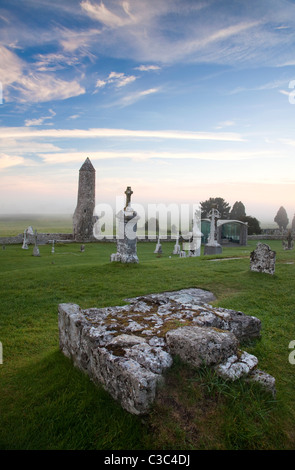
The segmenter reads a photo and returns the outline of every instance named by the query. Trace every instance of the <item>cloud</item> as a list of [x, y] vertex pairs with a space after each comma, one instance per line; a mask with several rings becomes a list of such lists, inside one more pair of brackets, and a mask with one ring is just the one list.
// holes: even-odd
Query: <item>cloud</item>
[[2, 153], [0, 153], [0, 170], [14, 166], [20, 165], [24, 163], [24, 158], [19, 156], [13, 156]]
[[[72, 30], [68, 28], [64, 27], [56, 29], [58, 40], [63, 49], [66, 54], [67, 60], [77, 60], [77, 54], [81, 57], [87, 57], [91, 60], [95, 60], [96, 55], [90, 51], [93, 45], [97, 41], [98, 37], [101, 33], [101, 30], [96, 28], [91, 28], [80, 31], [78, 30]], [[73, 52], [75, 54], [73, 57]]]
[[141, 65], [137, 67], [135, 67], [135, 70], [144, 71], [150, 71], [159, 70], [162, 68], [156, 65]]
[[34, 66], [36, 70], [41, 72], [48, 71], [55, 71], [64, 69], [67, 66], [71, 66], [78, 65], [79, 61], [78, 57], [69, 54], [59, 53], [61, 52], [57, 53], [39, 54], [35, 56], [36, 60]]
[[[123, 152], [113, 151], [100, 151], [98, 152], [90, 152], [91, 161], [102, 160], [125, 159], [131, 159], [136, 161], [151, 160], [178, 160], [183, 161], [184, 159], [195, 160], [218, 161], [237, 161], [261, 158], [277, 158], [277, 152], [270, 153], [269, 151], [240, 151], [236, 152], [230, 151], [200, 152], [167, 152], [127, 151]], [[46, 153], [39, 153], [39, 157], [47, 164], [64, 164], [74, 162], [81, 162], [85, 157], [85, 152], [66, 152]]]
[[27, 102], [45, 102], [53, 100], [62, 100], [85, 93], [85, 89], [81, 86], [77, 80], [66, 81], [51, 74], [41, 73], [35, 73], [34, 67], [20, 59], [17, 55], [3, 46], [0, 46], [0, 79], [3, 85], [3, 93], [5, 101], [9, 102], [13, 101], [17, 101], [22, 103]]
[[50, 116], [45, 116], [35, 119], [29, 119], [25, 120], [25, 126], [29, 127], [30, 126], [38, 126], [43, 124], [44, 122], [44, 121], [52, 119], [56, 114], [52, 109], [49, 109]]
[[18, 58], [18, 56], [5, 47], [0, 45], [0, 77], [3, 87], [8, 86], [17, 81], [22, 74], [23, 68], [24, 68], [24, 64], [22, 60]]
[[102, 88], [107, 85], [112, 84], [117, 88], [120, 88], [130, 84], [130, 83], [134, 82], [137, 78], [136, 76], [132, 75], [126, 75], [125, 73], [115, 72], [111, 72], [107, 78], [105, 80], [97, 79], [96, 84], [96, 88]]
[[114, 13], [105, 7], [104, 3], [102, 1], [99, 5], [93, 4], [87, 0], [81, 2], [81, 6], [84, 11], [93, 19], [97, 20], [104, 25], [112, 28], [116, 27], [120, 27], [128, 25], [137, 21], [134, 15], [131, 14], [129, 10], [129, 4], [126, 0], [121, 3], [122, 11], [119, 12], [124, 14], [121, 16]]
[[77, 80], [67, 81], [48, 75], [23, 75], [15, 82], [13, 87], [18, 93], [18, 100], [21, 102], [46, 102], [54, 100], [62, 100], [81, 95], [85, 93], [85, 89], [79, 84]]
[[56, 138], [111, 138], [125, 138], [160, 139], [183, 140], [199, 140], [222, 141], [242, 142], [246, 140], [238, 133], [220, 132], [198, 132], [171, 130], [141, 130], [119, 129], [104, 128], [80, 129], [33, 129], [29, 127], [2, 127], [0, 130], [0, 138], [20, 138], [24, 139], [31, 138], [47, 138], [51, 137]]
[[131, 94], [126, 95], [119, 100], [112, 104], [123, 106], [122, 107], [128, 106], [133, 104], [139, 100], [149, 95], [159, 92], [160, 88], [149, 88], [151, 89], [129, 93]]
[[225, 127], [228, 127], [235, 126], [236, 123], [235, 122], [230, 120], [228, 120], [220, 122], [216, 128], [217, 129], [221, 129]]

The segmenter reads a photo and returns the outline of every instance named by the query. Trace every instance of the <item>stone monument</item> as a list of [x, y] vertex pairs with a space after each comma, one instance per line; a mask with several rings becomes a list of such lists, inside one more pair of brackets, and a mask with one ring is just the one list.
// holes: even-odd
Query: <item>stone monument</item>
[[93, 227], [97, 218], [93, 215], [95, 207], [95, 170], [88, 156], [79, 171], [79, 179], [77, 205], [73, 217], [73, 233], [75, 241], [81, 242], [94, 240], [93, 231]]
[[30, 226], [24, 230], [24, 235], [23, 240], [22, 249], [28, 249], [28, 246], [27, 241], [28, 243], [27, 236], [30, 235], [34, 235], [34, 232], [32, 227]]
[[274, 274], [275, 270], [276, 252], [270, 249], [269, 245], [262, 243], [258, 243], [256, 249], [250, 253], [250, 267], [251, 271], [267, 273], [268, 274]]
[[155, 254], [162, 254], [162, 246], [160, 242], [160, 236], [158, 236], [158, 239], [156, 247], [154, 251]]
[[294, 245], [294, 240], [293, 242], [292, 233], [290, 229], [287, 236], [285, 241], [284, 239], [282, 243], [283, 245], [283, 249], [286, 250], [292, 250]]
[[126, 204], [123, 210], [120, 211], [116, 216], [118, 220], [117, 246], [117, 253], [111, 255], [111, 261], [118, 261], [124, 263], [137, 263], [139, 262], [137, 254], [137, 223], [139, 219], [137, 212], [132, 209], [131, 204], [131, 196], [133, 193], [130, 186], [128, 186], [125, 192], [126, 198]]
[[216, 374], [230, 381], [241, 380], [258, 382], [275, 396], [275, 378], [258, 368], [258, 358], [241, 349], [241, 342], [260, 338], [261, 322], [258, 318], [230, 309], [213, 307], [209, 302], [217, 300], [211, 292], [193, 288], [177, 291], [156, 293], [125, 300], [127, 305], [113, 307], [83, 309], [77, 304], [59, 304], [58, 320], [60, 349], [75, 365], [88, 374], [93, 382], [103, 386], [124, 409], [133, 414], [140, 415], [148, 413], [155, 398], [158, 384], [163, 385], [165, 371], [172, 366], [174, 356], [178, 356], [185, 362], [197, 368], [205, 364], [213, 369]]
[[207, 244], [205, 245], [204, 250], [204, 255], [219, 254], [223, 253], [222, 252], [222, 248], [220, 244], [218, 243], [217, 238], [217, 219], [220, 218], [220, 214], [218, 210], [217, 211], [217, 206], [215, 203], [208, 215], [211, 221], [210, 222], [210, 231]]
[[33, 256], [40, 256], [40, 253], [37, 242], [37, 231], [36, 229], [34, 234], [35, 240], [35, 244], [33, 250]]
[[178, 236], [175, 243], [173, 251], [173, 254], [179, 255], [181, 250], [179, 243], [179, 236]]
[[201, 223], [200, 218], [198, 215], [198, 211], [195, 211], [193, 221], [192, 240], [190, 244], [190, 252], [189, 256], [191, 256], [195, 257], [200, 256], [201, 252], [201, 239], [203, 234], [200, 230], [200, 227]]

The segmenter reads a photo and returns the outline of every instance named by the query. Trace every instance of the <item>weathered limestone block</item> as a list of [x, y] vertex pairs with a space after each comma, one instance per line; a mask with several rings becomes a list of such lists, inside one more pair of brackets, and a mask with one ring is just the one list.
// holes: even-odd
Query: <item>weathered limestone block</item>
[[254, 356], [244, 351], [243, 350], [240, 354], [236, 354], [228, 358], [226, 362], [218, 365], [214, 368], [218, 375], [219, 375], [226, 379], [232, 380], [236, 380], [248, 374], [256, 367], [258, 363], [258, 359]]
[[256, 249], [250, 253], [250, 267], [251, 271], [261, 272], [273, 275], [275, 271], [276, 252], [270, 249], [269, 245], [262, 243], [258, 243]]
[[[59, 338], [61, 351], [68, 357], [72, 359], [74, 364], [89, 375], [92, 380], [100, 384], [116, 399], [120, 401], [123, 408], [134, 414], [145, 414], [154, 400], [157, 385], [162, 379], [163, 370], [172, 365], [172, 357], [160, 347], [148, 344], [145, 338], [125, 334], [114, 337], [114, 332], [108, 330], [105, 326], [100, 324], [107, 315], [102, 309], [89, 309], [86, 316], [77, 304], [59, 304]], [[98, 326], [93, 326], [89, 319], [95, 317]]]
[[142, 366], [134, 360], [114, 355], [105, 348], [98, 348], [93, 350], [91, 373], [91, 378], [97, 383], [102, 384], [105, 389], [109, 392], [114, 399], [119, 401], [124, 409], [133, 414], [145, 414], [149, 409], [154, 400], [158, 382], [162, 380], [162, 376], [154, 373]]
[[261, 324], [258, 319], [233, 310], [216, 308], [206, 302], [216, 300], [212, 293], [198, 289], [191, 288], [173, 292], [166, 292], [129, 299], [127, 305], [112, 307], [81, 309], [77, 304], [60, 304], [58, 318], [60, 349], [69, 358], [96, 383], [100, 384], [129, 412], [135, 414], [146, 414], [155, 398], [157, 385], [163, 380], [164, 371], [172, 365], [173, 355], [179, 355], [181, 359], [196, 367], [205, 364], [216, 368], [217, 373], [228, 379], [233, 380], [251, 373], [254, 379], [274, 385], [274, 379], [262, 373], [254, 374], [258, 361], [255, 357], [239, 350], [239, 340], [259, 337]]
[[237, 353], [238, 347], [238, 340], [231, 332], [225, 331], [219, 331], [213, 328], [191, 327], [181, 327], [175, 330], [169, 331], [166, 335], [167, 344], [170, 352], [173, 355], [177, 355], [184, 361], [196, 367], [198, 367], [204, 364], [210, 366], [218, 364], [225, 361], [231, 356]]
[[157, 314], [162, 318], [169, 315], [169, 319], [173, 318], [192, 322], [192, 326], [211, 327], [233, 332], [237, 338], [241, 341], [258, 338], [260, 337], [261, 327], [261, 321], [254, 316], [246, 315], [242, 312], [229, 309], [213, 307], [207, 303], [216, 300], [213, 294], [210, 292], [195, 288], [185, 289], [174, 292], [166, 292], [158, 294], [151, 294], [143, 297], [139, 297], [132, 299], [126, 299], [131, 305], [133, 311], [143, 311], [143, 308], [157, 310]]
[[275, 378], [269, 374], [257, 368], [253, 370], [252, 370], [246, 378], [246, 381], [252, 381], [260, 384], [264, 389], [272, 394], [275, 399], [276, 395]]

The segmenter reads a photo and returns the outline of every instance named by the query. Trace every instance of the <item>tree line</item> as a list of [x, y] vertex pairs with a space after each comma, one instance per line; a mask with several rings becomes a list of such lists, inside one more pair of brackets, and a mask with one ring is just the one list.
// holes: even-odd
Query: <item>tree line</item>
[[215, 205], [220, 214], [220, 219], [238, 220], [243, 222], [248, 223], [248, 234], [261, 234], [261, 229], [260, 224], [257, 218], [251, 216], [246, 214], [246, 210], [244, 204], [240, 201], [235, 202], [232, 208], [229, 203], [224, 200], [224, 199], [220, 197], [210, 198], [209, 199], [200, 203], [201, 209], [201, 218], [206, 218], [213, 205]]
[[[254, 217], [250, 216], [246, 214], [246, 210], [244, 204], [240, 201], [235, 202], [232, 208], [231, 208], [230, 204], [220, 197], [216, 197], [214, 198], [210, 198], [207, 200], [200, 203], [201, 209], [201, 218], [206, 218], [213, 205], [215, 205], [220, 214], [220, 219], [238, 220], [243, 222], [248, 223], [248, 234], [260, 234], [262, 230], [261, 229], [259, 221]], [[282, 205], [273, 220], [277, 223], [280, 230], [286, 230], [289, 220], [285, 209]], [[295, 231], [295, 213], [294, 215], [291, 226], [292, 231]]]

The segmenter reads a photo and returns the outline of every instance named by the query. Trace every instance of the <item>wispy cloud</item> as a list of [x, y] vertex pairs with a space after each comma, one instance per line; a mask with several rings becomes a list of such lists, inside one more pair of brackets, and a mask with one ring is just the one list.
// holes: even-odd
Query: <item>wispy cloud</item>
[[2, 153], [0, 153], [0, 170], [3, 169], [15, 166], [22, 165], [25, 161], [26, 160], [22, 157], [18, 156], [13, 156]]
[[159, 70], [162, 68], [156, 65], [141, 65], [137, 67], [135, 67], [135, 70], [144, 71], [152, 71]]
[[39, 118], [31, 119], [26, 119], [25, 122], [25, 126], [37, 126], [42, 125], [45, 121], [50, 120], [57, 114], [51, 109], [49, 109], [49, 116], [44, 116]]
[[99, 79], [97, 79], [96, 84], [96, 88], [101, 88], [107, 85], [111, 84], [115, 86], [116, 88], [120, 88], [130, 84], [130, 83], [134, 82], [137, 78], [136, 76], [132, 75], [126, 75], [125, 73], [119, 72], [111, 72], [105, 80]]
[[85, 129], [35, 129], [28, 127], [2, 127], [0, 130], [0, 138], [47, 138], [51, 137], [56, 138], [71, 138], [75, 139], [86, 138], [123, 138], [160, 139], [183, 140], [199, 140], [222, 141], [242, 142], [246, 140], [238, 133], [220, 132], [196, 132], [172, 130], [136, 130], [122, 129], [96, 128], [84, 130]]
[[121, 9], [120, 14], [116, 14], [106, 7], [102, 1], [100, 4], [92, 4], [89, 0], [81, 1], [81, 6], [84, 11], [92, 18], [97, 20], [103, 24], [110, 27], [120, 27], [128, 25], [137, 21], [135, 16], [130, 13], [129, 8], [129, 2], [126, 1], [120, 2]]
[[160, 91], [160, 88], [151, 88], [149, 89], [132, 92], [124, 96], [110, 105], [110, 106], [117, 105], [122, 107], [129, 106], [146, 97], [146, 96], [154, 94]]
[[[217, 161], [238, 161], [254, 159], [263, 159], [271, 157], [276, 158], [278, 153], [274, 152], [272, 153], [265, 151], [256, 151], [240, 151], [236, 152], [230, 151], [200, 152], [166, 152], [152, 151], [148, 152], [144, 151], [128, 151], [123, 152], [117, 151], [110, 151], [90, 152], [90, 157], [92, 161], [101, 160], [131, 159], [136, 161], [151, 160], [177, 160], [184, 161], [185, 159], [194, 160]], [[65, 152], [47, 153], [38, 153], [39, 157], [47, 164], [61, 164], [75, 162], [81, 162], [85, 157], [85, 153], [73, 151], [71, 152], [63, 151]]]
[[11, 101], [26, 102], [46, 102], [52, 100], [62, 100], [85, 93], [85, 89], [81, 86], [77, 80], [67, 81], [48, 73], [36, 73], [33, 66], [20, 59], [16, 54], [4, 47], [0, 45], [0, 79], [3, 85], [3, 91], [4, 97], [7, 102]]

